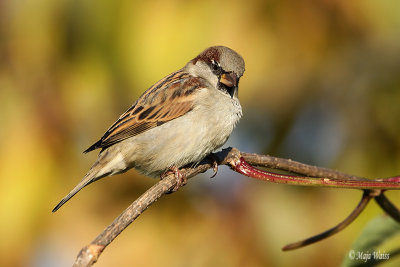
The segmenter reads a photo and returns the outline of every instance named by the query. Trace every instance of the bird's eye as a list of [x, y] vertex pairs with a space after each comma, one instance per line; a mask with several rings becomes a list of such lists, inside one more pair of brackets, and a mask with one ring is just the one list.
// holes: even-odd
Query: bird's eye
[[211, 62], [211, 67], [213, 71], [218, 71], [220, 69], [220, 65], [216, 62], [213, 60]]

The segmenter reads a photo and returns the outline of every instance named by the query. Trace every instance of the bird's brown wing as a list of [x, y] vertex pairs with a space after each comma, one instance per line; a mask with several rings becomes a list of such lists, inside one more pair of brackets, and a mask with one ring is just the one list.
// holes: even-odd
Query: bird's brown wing
[[104, 149], [123, 140], [140, 134], [150, 129], [161, 125], [167, 122], [182, 116], [193, 109], [194, 99], [194, 94], [200, 89], [205, 87], [201, 78], [191, 76], [187, 73], [181, 70], [169, 75], [152, 86], [124, 113], [118, 119], [106, 132], [100, 140], [88, 148], [84, 153], [100, 148]]

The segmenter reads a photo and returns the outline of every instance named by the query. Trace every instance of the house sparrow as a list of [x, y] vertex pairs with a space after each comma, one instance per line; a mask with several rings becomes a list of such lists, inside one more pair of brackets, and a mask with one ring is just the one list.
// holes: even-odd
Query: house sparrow
[[85, 186], [104, 177], [122, 173], [133, 167], [147, 176], [161, 177], [170, 171], [174, 172], [179, 187], [187, 181], [180, 174], [178, 168], [188, 164], [198, 162], [225, 143], [242, 115], [242, 111], [238, 98], [238, 83], [245, 70], [245, 63], [241, 56], [231, 49], [223, 46], [215, 46], [208, 48], [186, 64], [183, 68], [167, 76], [149, 88], [140, 97], [106, 132], [100, 140], [88, 148], [84, 153], [101, 148], [99, 155], [97, 160], [82, 180], [53, 210], [54, 213], [65, 203]]

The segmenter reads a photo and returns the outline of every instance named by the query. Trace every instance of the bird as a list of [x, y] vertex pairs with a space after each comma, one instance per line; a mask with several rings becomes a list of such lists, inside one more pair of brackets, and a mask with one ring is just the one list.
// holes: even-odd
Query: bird
[[242, 110], [238, 97], [238, 84], [245, 70], [245, 63], [242, 57], [235, 51], [225, 46], [213, 46], [206, 49], [191, 60], [182, 68], [168, 75], [147, 89], [129, 109], [120, 116], [97, 142], [84, 151], [84, 154], [97, 149], [101, 149], [97, 159], [79, 184], [58, 203], [51, 212], [55, 212], [83, 188], [92, 183], [104, 177], [122, 173], [132, 168], [147, 176], [163, 178], [167, 174], [173, 172], [177, 180], [175, 190], [186, 183], [186, 178], [179, 172], [179, 168], [200, 161], [225, 144], [236, 125], [242, 116]]

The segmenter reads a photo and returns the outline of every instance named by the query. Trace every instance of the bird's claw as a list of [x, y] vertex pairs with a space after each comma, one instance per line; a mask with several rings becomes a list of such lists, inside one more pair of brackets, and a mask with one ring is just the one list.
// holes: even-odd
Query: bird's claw
[[214, 172], [212, 176], [209, 178], [214, 178], [218, 172], [218, 161], [217, 163], [218, 158], [213, 154], [211, 153], [209, 156], [209, 157], [212, 162], [212, 167]]
[[162, 179], [171, 173], [173, 173], [175, 177], [176, 181], [176, 185], [171, 189], [171, 192], [175, 192], [176, 191], [181, 187], [187, 184], [187, 179], [185, 175], [175, 166], [171, 166], [167, 171], [162, 174], [161, 175], [161, 179]]

